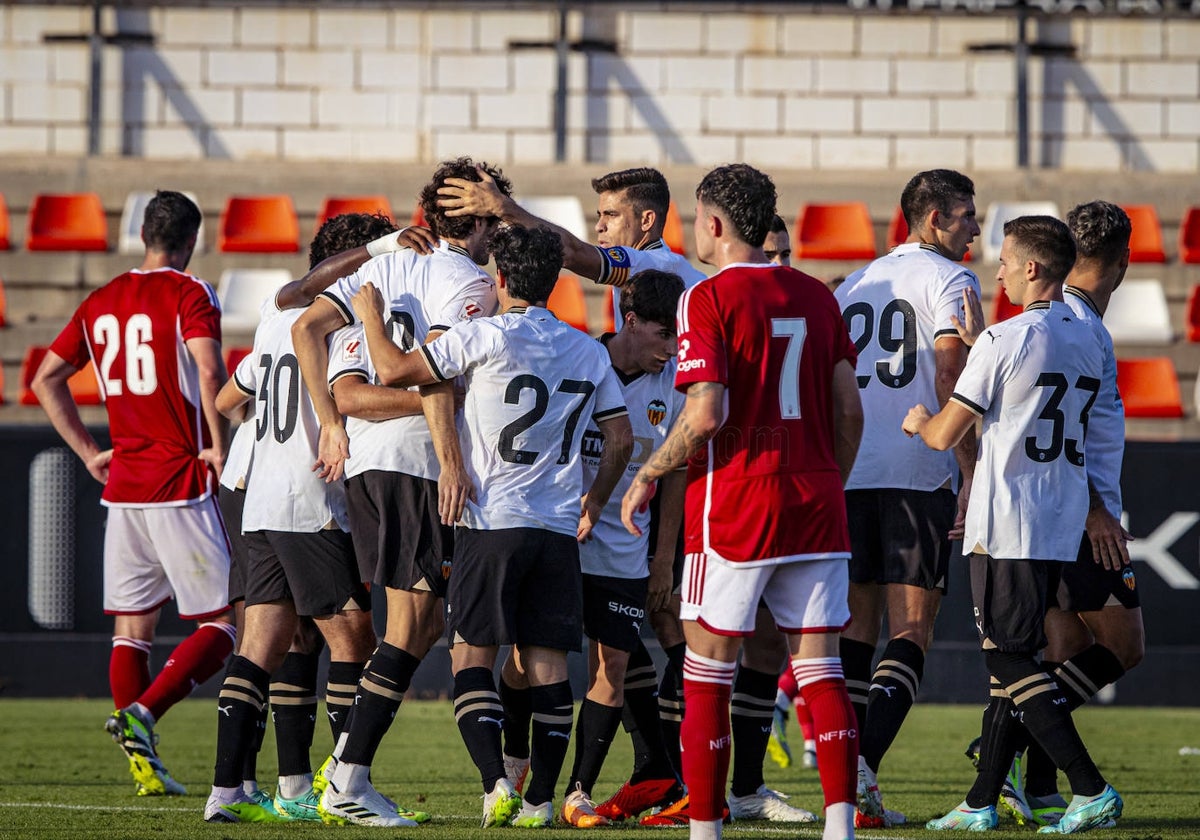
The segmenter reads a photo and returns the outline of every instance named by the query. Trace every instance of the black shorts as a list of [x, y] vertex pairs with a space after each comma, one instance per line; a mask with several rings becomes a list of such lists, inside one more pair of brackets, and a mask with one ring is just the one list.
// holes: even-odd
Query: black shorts
[[632, 652], [639, 643], [641, 626], [644, 620], [649, 577], [630, 579], [597, 575], [583, 574], [582, 580], [583, 628], [587, 638], [621, 651]]
[[338, 529], [327, 529], [313, 533], [254, 531], [245, 534], [249, 555], [247, 567], [245, 601], [248, 606], [286, 599], [292, 600], [299, 616], [326, 616], [345, 609], [370, 609], [370, 595], [359, 579], [352, 542], [348, 534]]
[[438, 510], [438, 494], [436, 481], [396, 472], [371, 470], [346, 480], [347, 508], [362, 580], [395, 589], [432, 591], [437, 597], [445, 597], [453, 552], [453, 527], [441, 525]]
[[481, 530], [458, 528], [455, 537], [455, 572], [450, 578], [447, 596], [447, 631], [451, 644], [462, 642], [476, 646], [515, 644], [522, 647], [540, 646], [562, 651], [580, 651], [582, 634], [581, 580], [578, 544], [573, 536], [532, 528]]
[[1136, 578], [1132, 565], [1116, 571], [1108, 570], [1094, 560], [1091, 542], [1084, 534], [1076, 562], [1064, 564], [1052, 604], [1067, 612], [1094, 612], [1108, 606], [1122, 606], [1127, 609], [1140, 608], [1140, 598], [1136, 585]]
[[969, 557], [971, 587], [975, 621], [984, 650], [995, 649], [1005, 653], [1035, 654], [1047, 644], [1044, 629], [1047, 595], [1057, 585], [1062, 563], [1055, 561], [996, 559], [987, 554], [971, 553]]
[[249, 561], [247, 547], [241, 531], [245, 494], [244, 490], [234, 490], [221, 486], [219, 490], [218, 503], [226, 529], [231, 557], [228, 592], [230, 605], [245, 599], [245, 569]]
[[852, 583], [905, 584], [928, 590], [939, 589], [946, 593], [951, 547], [947, 534], [953, 526], [957, 508], [956, 495], [947, 488], [930, 491], [878, 488], [846, 491], [846, 500], [852, 555], [849, 564], [849, 578]]

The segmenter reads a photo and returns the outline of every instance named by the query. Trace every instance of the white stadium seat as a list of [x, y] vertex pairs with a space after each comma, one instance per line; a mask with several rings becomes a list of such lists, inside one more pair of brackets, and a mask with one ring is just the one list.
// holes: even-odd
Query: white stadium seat
[[282, 269], [226, 269], [220, 276], [217, 291], [222, 310], [222, 324], [225, 329], [254, 330], [260, 322], [260, 307], [279, 287], [293, 280], [290, 270]]
[[519, 200], [519, 205], [533, 215], [551, 222], [563, 228], [584, 242], [591, 242], [591, 232], [580, 200], [574, 196], [531, 196]]
[[1049, 201], [1023, 202], [1016, 201], [1012, 202], [993, 202], [988, 206], [981, 232], [981, 243], [983, 260], [992, 263], [998, 263], [1000, 251], [1004, 236], [1003, 231], [1004, 223], [1014, 218], [1027, 215], [1042, 215], [1059, 216], [1059, 209], [1056, 203]]
[[[154, 192], [138, 192], [130, 192], [126, 198], [120, 222], [118, 245], [118, 252], [122, 254], [144, 254], [144, 245], [141, 238], [141, 229], [146, 207], [154, 196]], [[204, 225], [202, 220], [198, 233], [195, 254], [204, 252]], [[183, 191], [183, 194], [199, 206], [198, 198], [191, 192]]]
[[1167, 301], [1162, 284], [1156, 279], [1127, 279], [1113, 292], [1103, 320], [1115, 344], [1169, 344], [1174, 340]]

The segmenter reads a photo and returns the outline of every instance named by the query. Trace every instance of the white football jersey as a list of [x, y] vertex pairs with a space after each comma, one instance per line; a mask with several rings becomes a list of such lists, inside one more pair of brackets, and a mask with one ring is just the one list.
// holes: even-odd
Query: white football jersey
[[250, 467], [254, 438], [254, 404], [252, 400], [248, 405], [246, 415], [234, 432], [224, 464], [220, 481], [221, 486], [231, 490], [244, 489]]
[[1041, 301], [1029, 305], [1021, 315], [987, 328], [974, 345], [951, 399], [983, 418], [983, 428], [965, 524], [964, 552], [981, 551], [997, 558], [1075, 561], [1089, 505], [1085, 452], [1089, 413], [1101, 390], [1105, 350], [1093, 327], [1078, 318], [1066, 303]]
[[466, 397], [463, 413], [466, 431], [461, 435], [464, 461], [478, 494], [477, 502], [468, 502], [460, 523], [470, 528], [486, 530], [527, 527], [574, 535], [578, 526], [582, 493], [581, 440], [589, 419], [600, 421], [627, 414], [620, 387], [606, 350], [597, 341], [563, 323], [543, 307], [514, 308], [496, 316], [458, 324], [420, 350], [434, 375], [441, 380], [465, 375]]
[[[644, 533], [641, 537], [631, 535], [621, 522], [621, 501], [639, 469], [663, 442], [686, 400], [685, 395], [674, 388], [675, 362], [671, 359], [659, 374], [640, 373], [628, 378], [614, 369], [620, 383], [634, 435], [634, 448], [627, 468], [592, 531], [592, 539], [579, 547], [582, 572], [589, 574], [634, 579], [648, 576], [648, 537], [650, 514], [648, 509], [634, 514], [634, 519]], [[590, 486], [599, 468], [604, 441], [595, 422], [589, 422], [583, 440], [584, 488]]]
[[605, 248], [596, 245], [602, 261], [600, 274], [595, 282], [612, 286], [612, 302], [616, 329], [620, 331], [622, 324], [620, 313], [620, 290], [629, 277], [643, 270], [652, 269], [674, 273], [681, 277], [687, 290], [706, 278], [705, 274], [693, 267], [685, 256], [675, 253], [661, 239], [640, 249], [617, 246]]
[[920, 243], [905, 243], [853, 273], [834, 291], [858, 354], [856, 370], [864, 416], [864, 428], [859, 451], [845, 489], [893, 488], [931, 491], [947, 485], [956, 489], [958, 470], [953, 451], [937, 452], [902, 433], [902, 422], [912, 404], [938, 407], [934, 342], [941, 336], [958, 337], [950, 316], [963, 317], [962, 291], [969, 287], [980, 293], [979, 282], [973, 273]]
[[263, 318], [256, 330], [253, 351], [239, 363], [234, 378], [239, 389], [254, 398], [254, 436], [252, 460], [246, 487], [242, 526], [244, 532], [267, 530], [312, 534], [334, 523], [343, 530], [349, 530], [344, 487], [341, 482], [326, 483], [312, 468], [318, 453], [319, 423], [301, 376], [291, 336], [291, 327], [303, 313], [303, 308], [280, 311], [270, 299], [262, 307]]
[[1087, 293], [1066, 285], [1064, 289], [1064, 300], [1080, 320], [1086, 323], [1094, 330], [1104, 349], [1103, 372], [1100, 393], [1090, 412], [1087, 430], [1087, 475], [1110, 514], [1119, 520], [1123, 510], [1120, 482], [1125, 442], [1125, 419], [1123, 403], [1117, 388], [1115, 353], [1111, 336], [1102, 321], [1102, 317]]
[[[441, 241], [433, 254], [424, 258], [412, 250], [393, 251], [370, 260], [321, 295], [336, 306], [351, 326], [335, 333], [330, 347], [328, 375], [331, 383], [341, 376], [354, 375], [378, 385], [363, 335], [349, 301], [365, 281], [371, 281], [384, 297], [393, 342], [407, 352], [424, 343], [430, 331], [443, 331], [464, 320], [494, 314], [497, 304], [494, 281], [461, 248]], [[374, 469], [399, 472], [436, 481], [440, 473], [428, 426], [422, 414], [377, 422], [348, 417], [345, 427], [350, 440], [350, 456], [346, 463], [347, 477]]]

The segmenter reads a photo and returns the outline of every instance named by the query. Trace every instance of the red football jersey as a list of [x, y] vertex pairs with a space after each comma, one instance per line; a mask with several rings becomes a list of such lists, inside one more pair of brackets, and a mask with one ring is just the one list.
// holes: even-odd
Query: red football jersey
[[184, 344], [188, 339], [205, 337], [220, 340], [220, 311], [215, 293], [206, 282], [169, 268], [150, 272], [130, 271], [88, 295], [50, 348], [77, 369], [93, 363], [108, 413], [114, 455], [102, 499], [105, 504], [145, 507], [183, 504], [208, 497], [212, 489], [210, 469], [196, 455], [212, 443], [201, 407], [197, 366]]
[[717, 382], [726, 386], [726, 420], [719, 431], [689, 464], [685, 519], [686, 551], [711, 553], [733, 562], [770, 562], [783, 558], [833, 558], [850, 556], [843, 487], [833, 448], [832, 374], [836, 364], [844, 359], [854, 366], [857, 356], [835, 298], [819, 280], [791, 268], [739, 264], [730, 266], [685, 293], [679, 304], [679, 352], [675, 387], [682, 391], [695, 382]]

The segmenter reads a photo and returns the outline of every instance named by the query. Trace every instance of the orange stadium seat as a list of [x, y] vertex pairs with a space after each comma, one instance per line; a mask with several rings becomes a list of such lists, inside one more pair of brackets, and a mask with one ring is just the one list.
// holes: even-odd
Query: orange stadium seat
[[104, 209], [97, 193], [73, 193], [69, 194], [39, 194], [34, 197], [29, 214], [26, 248], [31, 251], [107, 251], [107, 225]]
[[7, 299], [5, 287], [2, 279], [0, 279], [0, 327], [4, 327], [7, 326]]
[[414, 210], [410, 218], [409, 225], [414, 226], [429, 227], [422, 207], [419, 203], [415, 205]]
[[991, 317], [989, 324], [995, 324], [1000, 323], [1023, 312], [1023, 307], [1011, 303], [1003, 290], [997, 290], [992, 304]]
[[795, 224], [793, 255], [794, 259], [869, 260], [876, 256], [873, 228], [867, 206], [861, 202], [827, 204], [808, 204], [802, 205]]
[[[26, 350], [21, 366], [19, 404], [29, 406], [36, 406], [40, 403], [31, 388], [32, 381], [42, 361], [49, 350], [48, 346], [31, 345]], [[71, 393], [78, 405], [98, 405], [103, 402], [93, 365], [88, 364], [69, 378], [68, 383]]]
[[604, 305], [604, 318], [603, 329], [605, 333], [616, 333], [616, 311], [614, 294], [610, 291], [606, 295], [606, 301]]
[[217, 248], [222, 252], [293, 253], [299, 250], [299, 230], [296, 212], [290, 196], [284, 195], [238, 196], [229, 197], [221, 214]]
[[1162, 263], [1166, 262], [1162, 231], [1158, 215], [1153, 205], [1129, 205], [1122, 207], [1130, 218], [1132, 229], [1130, 241], [1130, 262], [1139, 262]]
[[232, 346], [224, 349], [223, 355], [227, 373], [232, 376], [238, 365], [245, 357], [251, 354], [253, 350], [253, 346]]
[[327, 220], [341, 214], [353, 213], [382, 214], [393, 219], [393, 211], [389, 200], [384, 195], [360, 195], [358, 196], [330, 196], [325, 198], [317, 218], [315, 230], [319, 230]]
[[1200, 342], [1200, 283], [1192, 286], [1186, 305], [1186, 320], [1185, 329], [1188, 342]]
[[577, 276], [571, 273], [562, 272], [547, 302], [547, 308], [551, 311], [562, 321], [584, 332], [588, 332], [587, 315], [587, 306], [582, 287]]
[[11, 247], [10, 234], [10, 219], [4, 195], [0, 192], [0, 250], [7, 250]]
[[1152, 358], [1117, 359], [1117, 381], [1127, 417], [1179, 418], [1184, 416], [1180, 386], [1174, 365], [1169, 357], [1150, 357]]
[[665, 243], [673, 252], [686, 256], [685, 238], [684, 227], [676, 203], [672, 200], [669, 206], [663, 233], [663, 239]]
[[1180, 260], [1185, 263], [1192, 264], [1200, 263], [1200, 206], [1190, 206], [1186, 211], [1180, 225], [1179, 238], [1179, 250]]

